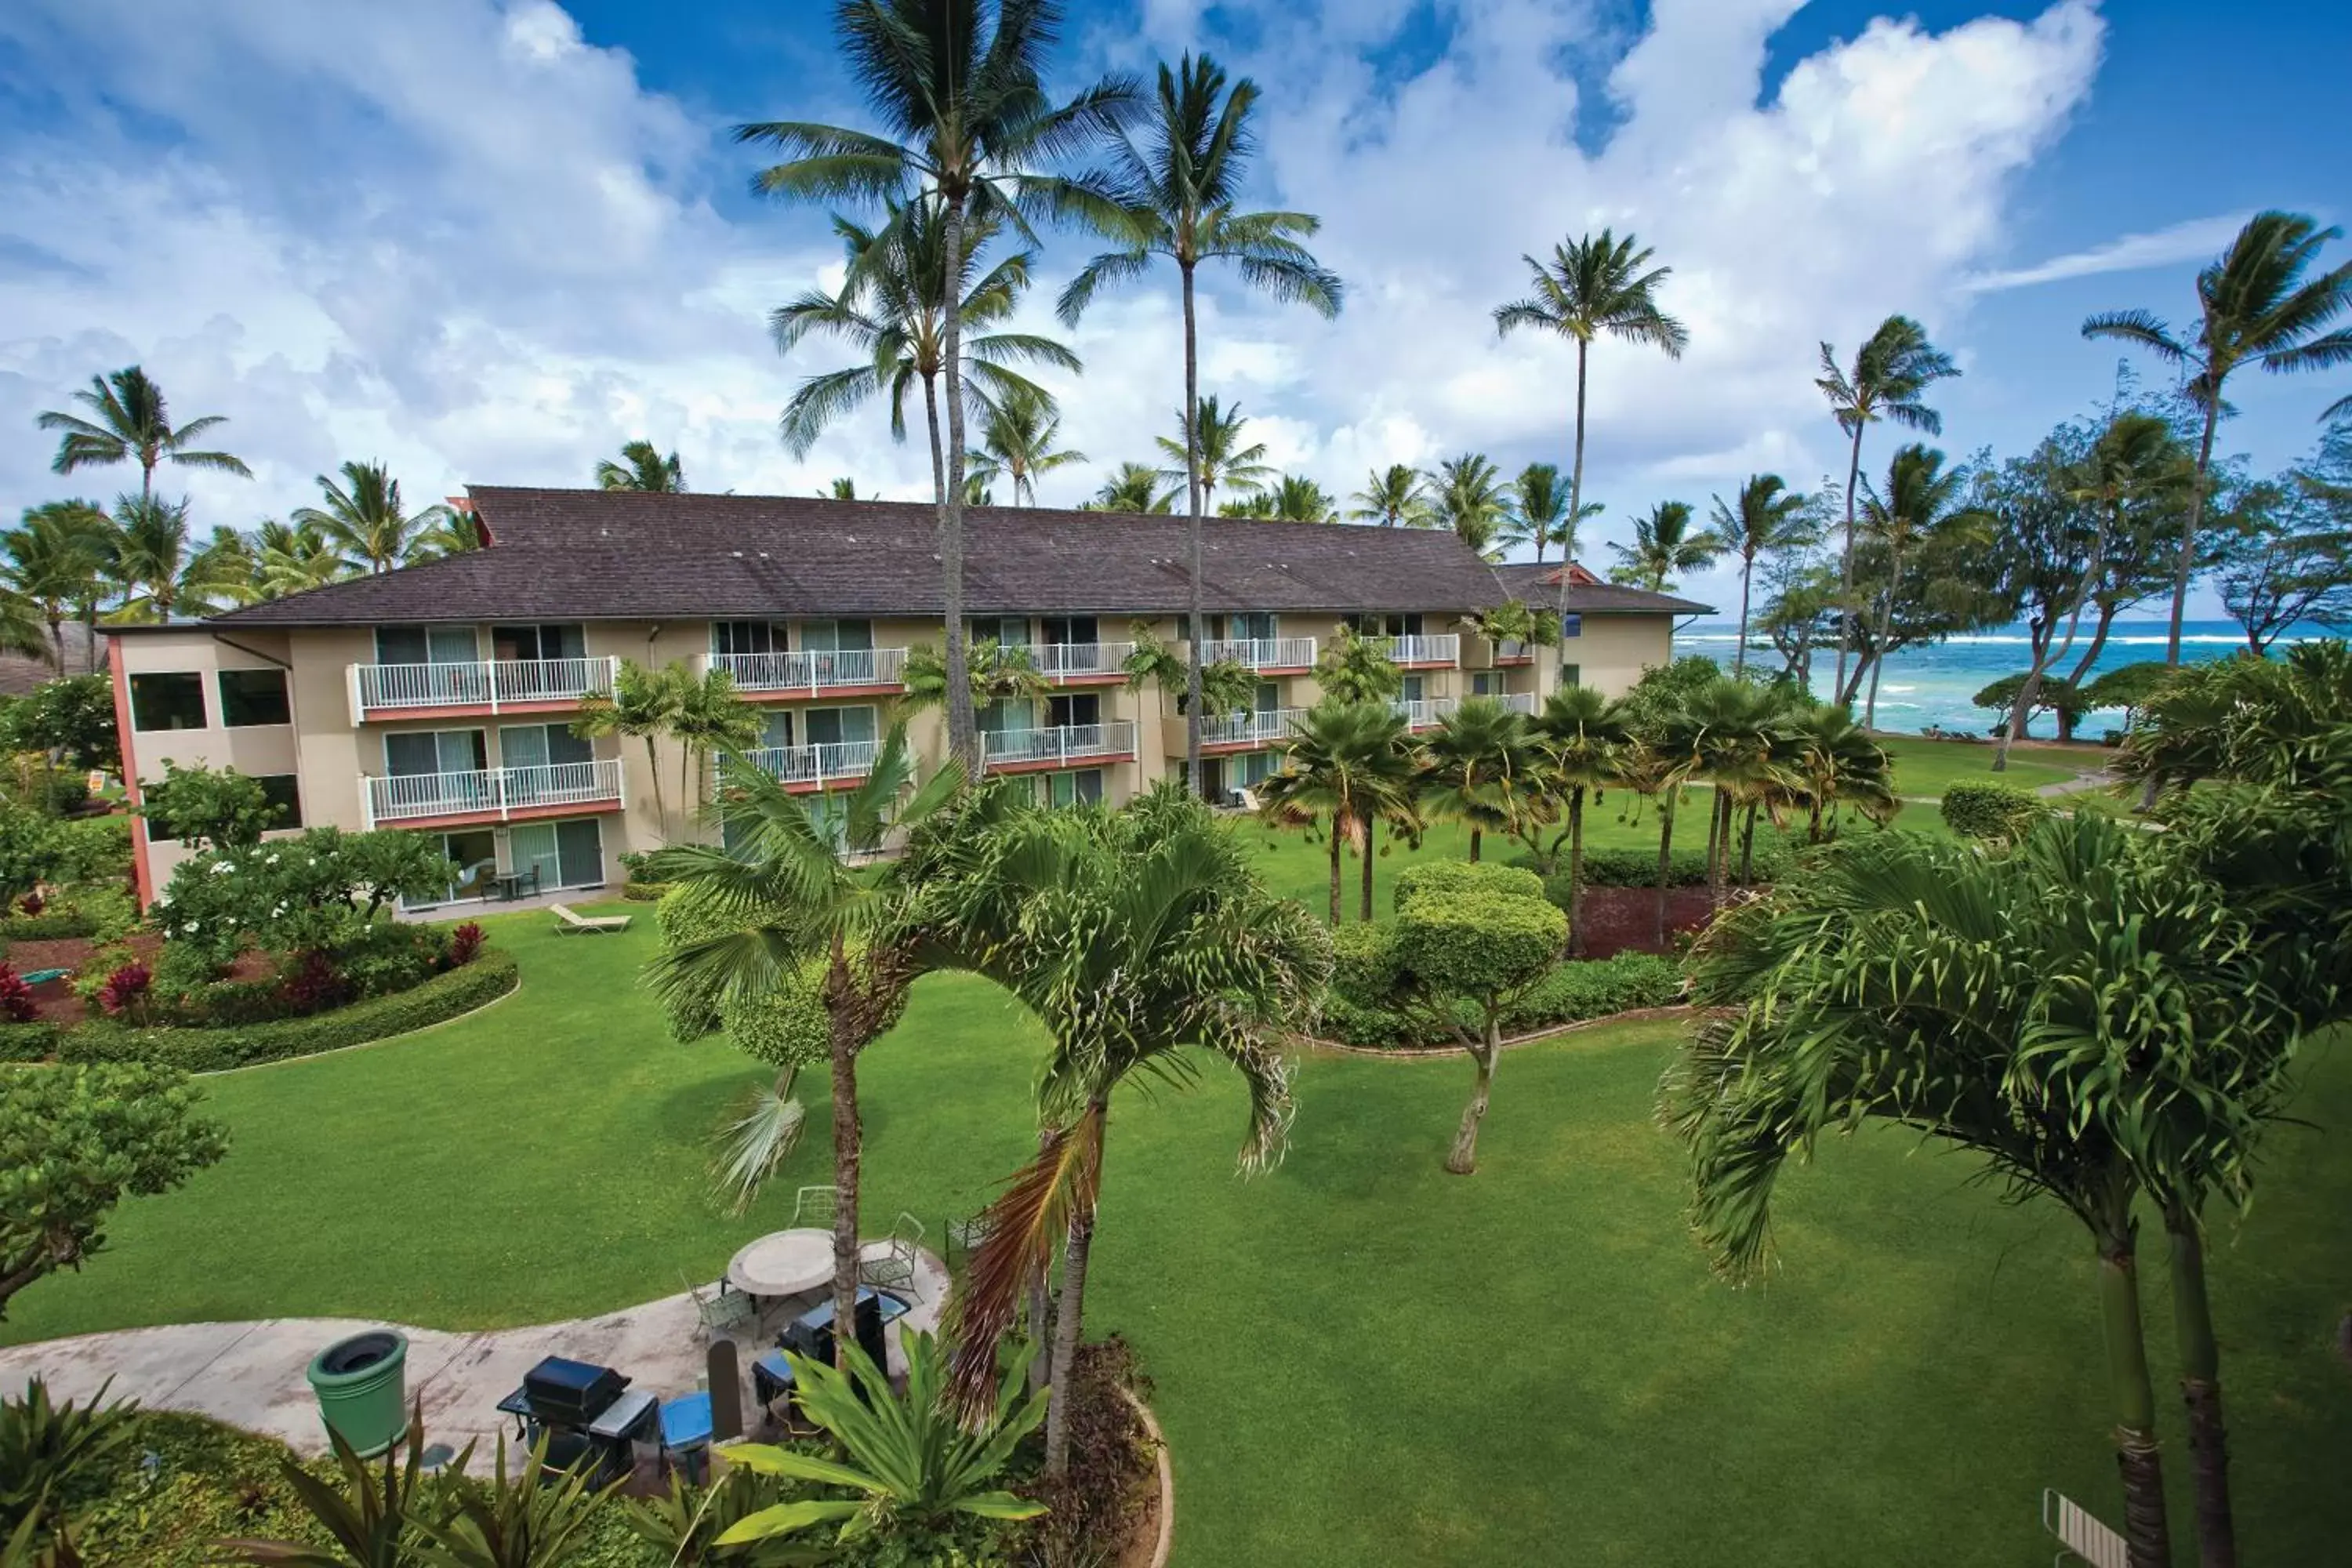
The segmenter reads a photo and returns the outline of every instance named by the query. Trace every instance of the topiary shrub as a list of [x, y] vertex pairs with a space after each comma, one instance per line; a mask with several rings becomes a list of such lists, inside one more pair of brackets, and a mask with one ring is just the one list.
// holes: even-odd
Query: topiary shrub
[[1418, 863], [1401, 872], [1394, 884], [1391, 907], [1402, 911], [1408, 900], [1425, 895], [1481, 893], [1540, 900], [1544, 896], [1542, 879], [1536, 872], [1515, 866], [1495, 863], [1441, 860]]
[[[1530, 873], [1499, 867], [1537, 888], [1536, 894], [1486, 891], [1420, 891], [1403, 901], [1398, 916], [1398, 949], [1408, 994], [1428, 1022], [1446, 1024], [1476, 1066], [1473, 1092], [1445, 1164], [1450, 1173], [1467, 1175], [1475, 1169], [1476, 1134], [1487, 1107], [1505, 1012], [1549, 972], [1567, 936], [1567, 916], [1539, 895], [1540, 881]], [[1475, 1027], [1463, 1027], [1462, 1009], [1475, 1010]]]
[[1683, 973], [1674, 959], [1627, 951], [1606, 960], [1563, 962], [1517, 998], [1505, 1013], [1502, 1024], [1509, 1033], [1520, 1034], [1638, 1009], [1672, 1005], [1682, 999]]
[[749, 1055], [777, 1068], [793, 1071], [826, 1061], [829, 1050], [828, 1021], [821, 994], [824, 965], [814, 961], [805, 965], [790, 984], [754, 1000], [731, 1004], [722, 1008], [722, 1026], [735, 1045]]
[[1992, 784], [1959, 784], [1948, 787], [1939, 807], [1944, 821], [1957, 836], [1970, 839], [2016, 841], [2049, 813], [2045, 802], [2023, 790], [2010, 785]]
[[1332, 932], [1334, 964], [1330, 984], [1331, 991], [1360, 1005], [1382, 1005], [1395, 991], [1402, 974], [1396, 928], [1388, 923], [1360, 924], [1339, 927]]

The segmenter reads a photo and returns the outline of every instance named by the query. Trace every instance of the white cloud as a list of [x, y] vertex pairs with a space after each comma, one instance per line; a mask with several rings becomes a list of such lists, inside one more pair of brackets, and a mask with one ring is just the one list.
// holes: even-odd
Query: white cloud
[[2096, 275], [2206, 261], [2225, 251], [2250, 215], [2242, 212], [2185, 221], [2150, 233], [2132, 234], [2079, 251], [2064, 254], [2022, 268], [1973, 274], [1962, 281], [1970, 292], [1990, 292]]

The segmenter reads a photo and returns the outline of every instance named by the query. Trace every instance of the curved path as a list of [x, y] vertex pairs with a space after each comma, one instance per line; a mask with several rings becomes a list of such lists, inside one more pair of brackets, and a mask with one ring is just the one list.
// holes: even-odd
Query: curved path
[[[431, 1440], [458, 1447], [478, 1437], [486, 1448], [513, 1426], [495, 1406], [542, 1357], [552, 1354], [614, 1367], [639, 1387], [667, 1398], [694, 1391], [705, 1373], [705, 1340], [691, 1295], [681, 1293], [601, 1316], [506, 1330], [457, 1332], [355, 1320], [300, 1318], [158, 1326], [59, 1339], [0, 1349], [0, 1395], [14, 1397], [37, 1375], [57, 1399], [89, 1399], [111, 1379], [109, 1399], [133, 1399], [144, 1407], [190, 1411], [283, 1441], [307, 1455], [329, 1447], [305, 1373], [312, 1356], [333, 1340], [370, 1329], [395, 1327], [407, 1336], [407, 1397], [421, 1401]], [[936, 1328], [948, 1293], [950, 1276], [937, 1257], [921, 1253], [908, 1313], [890, 1328], [895, 1372], [898, 1331]], [[773, 1332], [815, 1298], [766, 1313], [757, 1331], [736, 1333], [744, 1377], [752, 1353], [772, 1342]]]

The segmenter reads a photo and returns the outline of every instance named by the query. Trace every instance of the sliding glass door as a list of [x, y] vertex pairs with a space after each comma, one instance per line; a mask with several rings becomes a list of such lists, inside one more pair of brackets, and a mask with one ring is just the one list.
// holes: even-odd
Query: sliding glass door
[[517, 874], [527, 877], [536, 869], [541, 890], [600, 886], [605, 878], [599, 825], [594, 819], [572, 819], [555, 822], [519, 824], [511, 828], [509, 841], [510, 866]]

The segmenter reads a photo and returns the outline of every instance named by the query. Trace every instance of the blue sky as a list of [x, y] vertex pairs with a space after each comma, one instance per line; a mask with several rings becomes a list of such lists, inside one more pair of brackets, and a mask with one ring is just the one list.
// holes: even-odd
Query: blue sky
[[[2352, 9], [2266, 1], [2216, 10], [2173, 0], [1938, 0], [1900, 8], [1800, 0], [1335, 0], [1074, 5], [1061, 65], [1068, 81], [1204, 47], [1265, 89], [1263, 198], [1322, 215], [1321, 252], [1352, 287], [1337, 323], [1211, 286], [1203, 335], [1207, 387], [1242, 404], [1280, 464], [1346, 493], [1374, 466], [1485, 449], [1507, 468], [1567, 456], [1568, 355], [1549, 343], [1495, 340], [1486, 312], [1520, 289], [1519, 254], [1603, 223], [1640, 232], [1676, 270], [1666, 297], [1695, 334], [1682, 363], [1608, 344], [1595, 357], [1589, 492], [1610, 505], [1588, 557], [1655, 500], [1705, 500], [1767, 467], [1806, 485], [1843, 465], [1811, 377], [1816, 341], [1849, 345], [1892, 310], [1919, 315], [1968, 371], [1940, 394], [1948, 449], [2014, 451], [2110, 392], [2117, 354], [2077, 336], [2086, 312], [2131, 304], [2184, 313], [2190, 273], [2246, 212], [2280, 205], [2340, 222], [2352, 209], [2352, 115], [2332, 76], [2352, 45]], [[923, 493], [920, 451], [891, 445], [879, 413], [853, 416], [803, 461], [781, 450], [772, 421], [797, 378], [840, 357], [818, 347], [780, 362], [761, 330], [767, 308], [835, 274], [824, 216], [757, 202], [724, 128], [742, 117], [860, 118], [831, 57], [828, 5], [710, 0], [691, 7], [600, 0], [409, 0], [400, 6], [238, 0], [18, 0], [0, 13], [0, 504], [11, 509], [62, 493], [30, 418], [97, 371], [140, 360], [172, 390], [178, 414], [222, 413], [257, 479], [191, 482], [201, 521], [247, 525], [310, 500], [311, 477], [351, 457], [387, 459], [418, 500], [474, 482], [584, 482], [594, 458], [641, 433], [680, 450], [698, 489], [806, 489], [845, 472], [889, 495]], [[1168, 426], [1181, 389], [1171, 291], [1164, 280], [1115, 296], [1071, 335], [1089, 371], [1061, 384], [1068, 439], [1096, 460], [1045, 494], [1070, 503]], [[2247, 381], [2225, 445], [2274, 467], [2305, 451], [2345, 379]], [[2232, 61], [2274, 53], [2283, 63], [2213, 88], [2217, 26]], [[1047, 243], [1041, 300], [1087, 254], [1066, 235]], [[1720, 574], [1689, 584], [1728, 603]]]

